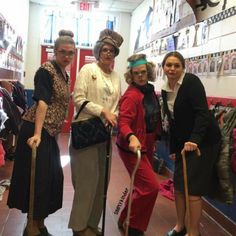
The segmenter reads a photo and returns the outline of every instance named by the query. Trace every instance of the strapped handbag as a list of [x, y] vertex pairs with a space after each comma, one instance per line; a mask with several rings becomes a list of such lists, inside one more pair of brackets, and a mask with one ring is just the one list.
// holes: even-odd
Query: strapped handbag
[[[86, 148], [86, 147], [97, 144], [105, 142], [110, 138], [110, 134], [108, 129], [106, 128], [100, 117], [94, 117], [86, 120], [73, 122], [71, 124], [71, 139], [73, 148], [78, 149]], [[78, 112], [75, 117], [75, 121], [77, 119], [80, 113], [89, 101], [85, 101], [81, 106]]]

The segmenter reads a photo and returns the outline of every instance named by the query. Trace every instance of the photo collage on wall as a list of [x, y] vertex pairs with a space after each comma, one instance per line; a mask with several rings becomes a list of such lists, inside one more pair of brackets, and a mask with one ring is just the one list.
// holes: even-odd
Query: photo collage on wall
[[[214, 78], [221, 76], [235, 76], [236, 74], [236, 49], [228, 51], [215, 53], [190, 58], [186, 58], [185, 63], [186, 68], [186, 72], [195, 74], [201, 78], [201, 77], [205, 77]], [[157, 78], [159, 79], [163, 79], [163, 71], [162, 67], [161, 62], [157, 62], [159, 63], [156, 63], [156, 68]]]
[[236, 75], [236, 49], [228, 51], [215, 53], [192, 58], [186, 59], [186, 71], [192, 73], [196, 74], [199, 76], [217, 76], [232, 75]]
[[23, 59], [23, 42], [22, 37], [16, 34], [15, 30], [2, 14], [0, 12], [0, 79], [15, 80], [20, 80], [22, 75]]

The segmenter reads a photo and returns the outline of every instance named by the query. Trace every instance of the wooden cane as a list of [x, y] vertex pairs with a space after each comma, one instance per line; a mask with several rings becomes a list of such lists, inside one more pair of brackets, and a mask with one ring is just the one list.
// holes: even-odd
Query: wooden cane
[[34, 142], [32, 149], [31, 167], [31, 171], [30, 186], [29, 206], [28, 220], [29, 232], [28, 230], [29, 236], [33, 235], [33, 223], [34, 205], [34, 201], [35, 179], [36, 161], [36, 156], [37, 150], [36, 145]]
[[[189, 230], [191, 226], [190, 209], [189, 197], [188, 190], [188, 183], [187, 172], [187, 168], [185, 155], [185, 151], [184, 148], [181, 152], [182, 159], [183, 163], [183, 169], [184, 185], [185, 198], [186, 210], [187, 226], [187, 231], [189, 231]], [[198, 156], [202, 155], [200, 154], [200, 150], [197, 147], [196, 151], [197, 155]], [[190, 235], [192, 234], [188, 233], [188, 236], [192, 236]]]
[[130, 189], [129, 195], [128, 208], [126, 221], [125, 230], [126, 228], [125, 232], [125, 236], [128, 236], [129, 223], [131, 211], [132, 200], [132, 196], [134, 184], [135, 175], [139, 166], [141, 159], [141, 151], [139, 150], [137, 150], [137, 161], [131, 176]]

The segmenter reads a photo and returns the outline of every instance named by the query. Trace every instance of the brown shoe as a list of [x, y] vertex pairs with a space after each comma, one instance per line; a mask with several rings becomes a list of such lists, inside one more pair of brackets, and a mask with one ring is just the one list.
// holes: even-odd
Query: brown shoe
[[85, 231], [83, 236], [96, 236], [96, 234], [92, 229], [88, 228], [85, 230]]
[[102, 235], [102, 229], [100, 227], [94, 228], [90, 227], [91, 230], [98, 236]]

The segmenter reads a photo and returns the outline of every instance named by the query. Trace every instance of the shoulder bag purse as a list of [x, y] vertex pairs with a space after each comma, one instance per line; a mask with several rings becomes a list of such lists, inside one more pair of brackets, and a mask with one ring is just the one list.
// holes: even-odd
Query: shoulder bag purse
[[[88, 147], [97, 144], [105, 142], [110, 138], [110, 134], [108, 128], [106, 128], [100, 117], [95, 117], [81, 121], [76, 121], [71, 123], [71, 139], [73, 148], [78, 149], [80, 149]], [[81, 106], [78, 112], [75, 117], [75, 121], [77, 119], [80, 113], [89, 101], [85, 101]]]

